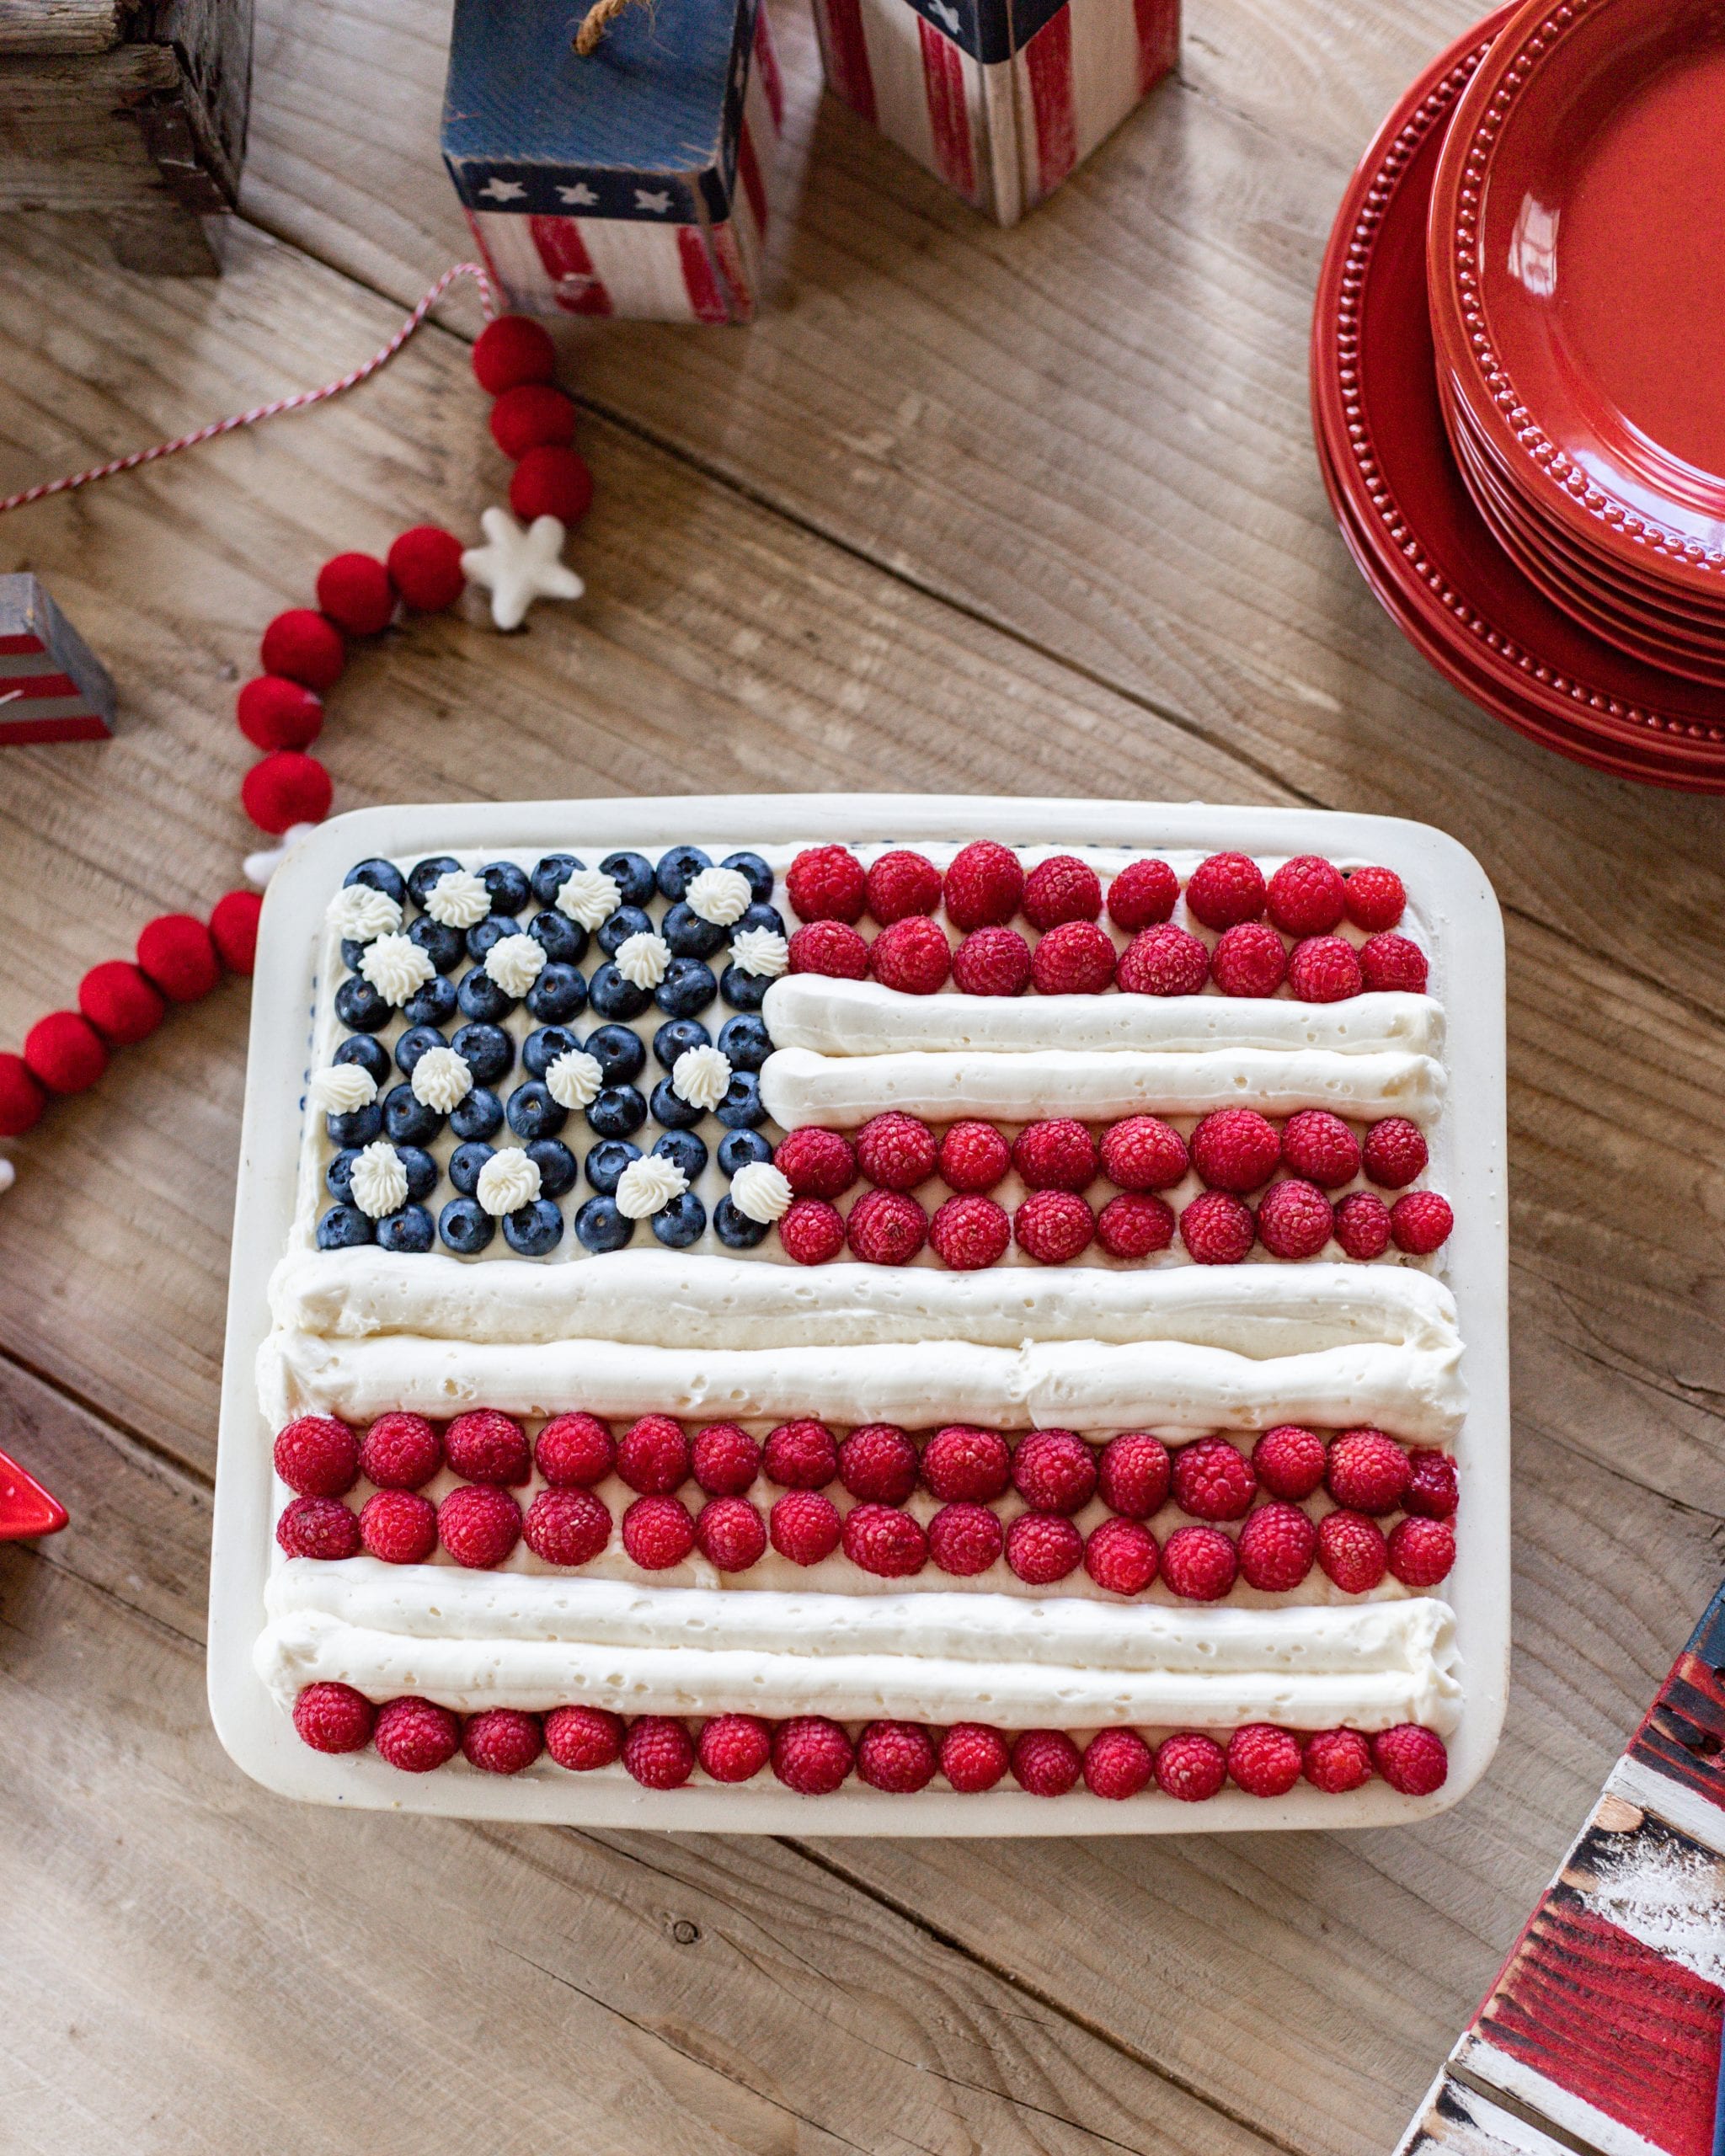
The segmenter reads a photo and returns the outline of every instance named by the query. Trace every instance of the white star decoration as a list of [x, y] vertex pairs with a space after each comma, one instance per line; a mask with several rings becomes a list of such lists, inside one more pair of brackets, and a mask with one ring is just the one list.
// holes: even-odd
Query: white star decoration
[[524, 184], [494, 177], [478, 190], [483, 196], [501, 203], [524, 199], [526, 191]]
[[568, 186], [559, 186], [557, 190], [561, 201], [567, 206], [591, 206], [596, 205], [598, 197], [595, 190], [584, 182]]
[[638, 188], [635, 191], [636, 207], [639, 210], [665, 212], [670, 209], [670, 194], [665, 190], [651, 190]]
[[945, 0], [929, 0], [931, 11], [950, 34], [956, 35], [960, 26], [961, 18], [958, 8], [945, 3]]
[[566, 533], [561, 521], [547, 515], [536, 519], [526, 530], [505, 510], [494, 506], [483, 512], [480, 521], [489, 544], [463, 552], [460, 563], [464, 574], [491, 592], [493, 621], [499, 630], [512, 630], [521, 626], [531, 606], [539, 598], [579, 599], [585, 590], [582, 579], [559, 559]]

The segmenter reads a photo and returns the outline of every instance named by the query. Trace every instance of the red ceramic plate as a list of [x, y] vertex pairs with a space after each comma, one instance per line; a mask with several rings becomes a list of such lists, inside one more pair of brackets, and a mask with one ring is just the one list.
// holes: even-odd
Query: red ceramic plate
[[1721, 215], [1721, 141], [1725, 139], [1725, 10], [1713, 0], [1533, 0], [1508, 23], [1459, 104], [1434, 189], [1430, 233], [1431, 291], [1439, 348], [1461, 382], [1472, 419], [1514, 469], [1517, 483], [1597, 553], [1633, 563], [1671, 587], [1719, 593], [1725, 582], [1725, 217]]

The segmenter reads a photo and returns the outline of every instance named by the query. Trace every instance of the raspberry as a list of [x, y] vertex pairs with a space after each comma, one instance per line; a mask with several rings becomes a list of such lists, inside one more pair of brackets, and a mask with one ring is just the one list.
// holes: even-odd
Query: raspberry
[[1435, 1252], [1449, 1237], [1453, 1227], [1453, 1211], [1447, 1199], [1430, 1190], [1415, 1190], [1399, 1197], [1390, 1211], [1391, 1233], [1398, 1250], [1411, 1255], [1425, 1256]]
[[1447, 1755], [1442, 1739], [1434, 1732], [1414, 1723], [1400, 1725], [1373, 1736], [1370, 1740], [1371, 1759], [1378, 1773], [1397, 1792], [1414, 1796], [1428, 1796], [1441, 1786], [1447, 1777]]
[[1255, 1241], [1255, 1226], [1251, 1211], [1241, 1199], [1226, 1192], [1211, 1190], [1202, 1193], [1178, 1216], [1180, 1236], [1192, 1258], [1199, 1264], [1228, 1264], [1243, 1262]]
[[1388, 1563], [1385, 1538], [1375, 1522], [1358, 1512], [1338, 1510], [1327, 1513], [1317, 1526], [1317, 1561], [1327, 1577], [1346, 1594], [1367, 1593], [1381, 1583]]
[[1369, 866], [1352, 870], [1346, 879], [1344, 895], [1347, 916], [1355, 925], [1372, 933], [1394, 928], [1401, 920], [1406, 904], [1406, 891], [1401, 878], [1387, 867]]
[[814, 1796], [832, 1793], [846, 1780], [853, 1764], [851, 1741], [838, 1723], [816, 1716], [793, 1717], [779, 1724], [773, 1735], [771, 1753], [772, 1772], [780, 1781], [797, 1793]]
[[1404, 1509], [1412, 1515], [1434, 1519], [1448, 1518], [1455, 1513], [1459, 1502], [1455, 1461], [1450, 1454], [1436, 1449], [1418, 1449], [1409, 1453], [1410, 1481], [1403, 1499]]
[[1277, 926], [1296, 937], [1327, 934], [1337, 927], [1344, 912], [1346, 885], [1341, 873], [1329, 862], [1316, 856], [1302, 856], [1286, 861], [1271, 875], [1266, 893], [1268, 917]]
[[996, 1187], [1011, 1166], [1011, 1150], [1005, 1138], [991, 1125], [973, 1120], [952, 1124], [943, 1134], [939, 1145], [939, 1171], [953, 1191], [962, 1193], [982, 1193]]
[[376, 1491], [364, 1503], [359, 1516], [360, 1539], [366, 1553], [384, 1561], [397, 1564], [419, 1564], [430, 1559], [437, 1545], [436, 1508], [425, 1497], [405, 1490], [386, 1488]]
[[830, 1429], [816, 1420], [801, 1419], [779, 1425], [768, 1435], [761, 1457], [767, 1477], [784, 1487], [812, 1490], [824, 1487], [837, 1472], [837, 1447]]
[[419, 1773], [435, 1770], [453, 1758], [461, 1744], [461, 1723], [457, 1715], [446, 1707], [417, 1697], [401, 1697], [387, 1703], [378, 1710], [372, 1735], [376, 1749], [389, 1765], [402, 1772]]
[[1299, 1425], [1286, 1424], [1273, 1427], [1257, 1440], [1251, 1460], [1262, 1486], [1270, 1497], [1286, 1501], [1300, 1501], [1312, 1495], [1322, 1482], [1327, 1456], [1323, 1442], [1316, 1432]]
[[1092, 1449], [1070, 1430], [1047, 1429], [1033, 1432], [1019, 1444], [1012, 1460], [1012, 1484], [1031, 1509], [1072, 1516], [1082, 1508], [1095, 1492], [1098, 1475], [1097, 1458]]
[[1206, 947], [1188, 931], [1169, 924], [1141, 931], [1120, 956], [1117, 966], [1117, 981], [1123, 991], [1163, 997], [1196, 995], [1202, 990], [1209, 974], [1210, 958]]
[[537, 1716], [517, 1710], [498, 1708], [479, 1711], [468, 1719], [462, 1733], [462, 1753], [470, 1765], [481, 1771], [505, 1775], [522, 1772], [539, 1757], [545, 1741]]
[[774, 1550], [792, 1562], [805, 1567], [823, 1561], [837, 1548], [841, 1536], [841, 1521], [836, 1508], [827, 1497], [817, 1492], [793, 1492], [776, 1500], [769, 1512], [769, 1536]]
[[1167, 1796], [1182, 1801], [1204, 1801], [1220, 1793], [1226, 1777], [1226, 1759], [1221, 1747], [1201, 1732], [1182, 1732], [1168, 1737], [1157, 1748], [1154, 1764], [1157, 1787]]
[[835, 1257], [844, 1245], [846, 1229], [844, 1217], [828, 1202], [813, 1198], [795, 1199], [779, 1223], [780, 1244], [795, 1262], [807, 1266], [824, 1264]]
[[698, 1486], [709, 1496], [737, 1496], [749, 1490], [757, 1477], [761, 1464], [761, 1449], [756, 1440], [734, 1423], [722, 1422], [708, 1426], [697, 1433], [692, 1449], [692, 1469]]
[[1006, 1533], [1005, 1549], [1006, 1561], [1014, 1575], [1030, 1585], [1049, 1586], [1070, 1576], [1083, 1559], [1083, 1537], [1070, 1519], [1055, 1513], [1025, 1512], [1014, 1518]]
[[944, 985], [951, 973], [952, 951], [943, 929], [924, 915], [911, 915], [884, 930], [869, 947], [869, 967], [875, 979], [888, 990], [917, 995], [932, 995]]
[[1429, 963], [1423, 951], [1409, 939], [1397, 934], [1384, 933], [1369, 937], [1359, 951], [1358, 958], [1365, 988], [1370, 991], [1424, 994], [1429, 980]]
[[1017, 931], [1003, 927], [985, 927], [964, 937], [953, 955], [952, 969], [954, 984], [962, 994], [982, 996], [1015, 996], [1023, 993], [1033, 977], [1033, 962], [1029, 945]]
[[985, 1502], [1000, 1497], [1011, 1484], [1012, 1458], [1005, 1439], [995, 1433], [961, 1424], [943, 1428], [925, 1444], [921, 1462], [923, 1482], [931, 1493], [943, 1502], [956, 1500]]
[[943, 891], [942, 875], [925, 857], [911, 851], [894, 851], [882, 856], [866, 871], [865, 885], [867, 910], [883, 928], [908, 917], [931, 915], [941, 904]]
[[977, 841], [962, 848], [948, 867], [944, 881], [945, 907], [949, 920], [961, 931], [1008, 923], [1018, 908], [1024, 888], [1024, 872], [1016, 855], [1004, 845], [991, 841]]
[[1372, 1193], [1355, 1191], [1345, 1195], [1334, 1209], [1334, 1235], [1346, 1257], [1367, 1262], [1383, 1256], [1391, 1239], [1389, 1209]]
[[1339, 1507], [1370, 1514], [1386, 1514], [1400, 1508], [1413, 1472], [1406, 1453], [1393, 1438], [1378, 1428], [1362, 1427], [1342, 1432], [1332, 1441], [1329, 1449], [1326, 1481], [1330, 1494]]
[[805, 850], [798, 855], [785, 875], [785, 889], [791, 904], [802, 922], [831, 921], [855, 924], [862, 915], [867, 897], [867, 880], [862, 865], [846, 848], [835, 845]]
[[856, 1180], [857, 1172], [856, 1155], [850, 1140], [839, 1133], [809, 1125], [792, 1131], [778, 1144], [773, 1162], [785, 1176], [795, 1196], [833, 1199], [843, 1194]]
[[979, 1793], [994, 1787], [1006, 1773], [1009, 1758], [1008, 1746], [1001, 1733], [990, 1726], [975, 1723], [958, 1723], [945, 1731], [939, 1745], [940, 1770], [950, 1786], [959, 1793]]
[[1265, 907], [1267, 889], [1263, 874], [1254, 862], [1239, 852], [1223, 852], [1210, 857], [1194, 872], [1186, 886], [1185, 897], [1188, 913], [1204, 926], [1222, 931], [1234, 925], [1259, 919]]
[[1241, 1576], [1248, 1586], [1263, 1592], [1286, 1593], [1299, 1586], [1309, 1574], [1316, 1556], [1316, 1528], [1306, 1513], [1293, 1504], [1272, 1501], [1253, 1510], [1244, 1521], [1238, 1536], [1236, 1551]]
[[531, 1478], [531, 1456], [526, 1438], [519, 1422], [495, 1411], [477, 1410], [459, 1415], [446, 1428], [444, 1442], [448, 1467], [465, 1481], [501, 1486], [522, 1485]]
[[1183, 1526], [1168, 1537], [1162, 1555], [1162, 1577], [1171, 1591], [1181, 1598], [1203, 1602], [1216, 1601], [1227, 1594], [1235, 1582], [1237, 1564], [1235, 1544], [1216, 1527]]
[[1128, 1433], [1114, 1437], [1103, 1450], [1098, 1463], [1098, 1489], [1103, 1502], [1122, 1517], [1141, 1521], [1151, 1518], [1167, 1501], [1172, 1481], [1172, 1465], [1167, 1447], [1159, 1439], [1146, 1433]]
[[627, 1509], [622, 1518], [622, 1540], [628, 1556], [643, 1571], [666, 1571], [686, 1561], [695, 1546], [695, 1524], [687, 1508], [679, 1499], [665, 1495], [638, 1497]]
[[908, 1512], [895, 1507], [865, 1502], [852, 1508], [843, 1520], [842, 1543], [845, 1556], [863, 1571], [877, 1577], [893, 1578], [911, 1577], [921, 1570], [927, 1561], [927, 1538], [920, 1523]]
[[1276, 1258], [1295, 1262], [1316, 1257], [1330, 1241], [1333, 1228], [1332, 1208], [1320, 1189], [1310, 1182], [1286, 1179], [1274, 1182], [1259, 1203], [1257, 1214], [1257, 1232], [1265, 1248]]
[[1098, 1150], [1095, 1139], [1082, 1123], [1067, 1118], [1028, 1123], [1013, 1143], [1011, 1158], [1020, 1177], [1030, 1190], [1055, 1189], [1076, 1193], [1084, 1191], [1097, 1175]]
[[703, 1506], [695, 1522], [695, 1541], [702, 1556], [723, 1573], [738, 1573], [750, 1568], [765, 1553], [767, 1540], [766, 1526], [757, 1508], [742, 1496], [729, 1496], [713, 1499]]
[[329, 1754], [361, 1750], [371, 1739], [375, 1719], [373, 1706], [360, 1693], [344, 1683], [327, 1682], [307, 1685], [296, 1695], [291, 1713], [296, 1730], [302, 1741], [313, 1749]]
[[1102, 889], [1096, 871], [1074, 856], [1054, 856], [1035, 866], [1028, 874], [1022, 901], [1024, 915], [1038, 930], [1045, 933], [1071, 921], [1096, 922], [1102, 910]]
[[432, 1478], [443, 1463], [442, 1443], [434, 1425], [419, 1414], [391, 1412], [377, 1417], [368, 1428], [359, 1451], [360, 1471], [379, 1489], [418, 1490]]
[[1000, 1561], [1004, 1545], [1004, 1531], [998, 1516], [986, 1506], [963, 1502], [946, 1505], [936, 1513], [927, 1526], [928, 1554], [939, 1571], [955, 1577], [975, 1577]]
[[547, 1713], [543, 1726], [547, 1748], [555, 1764], [569, 1771], [590, 1771], [614, 1764], [622, 1752], [623, 1732], [620, 1717], [606, 1710], [583, 1706], [563, 1706]]
[[865, 1193], [854, 1204], [846, 1220], [846, 1238], [853, 1257], [867, 1263], [895, 1266], [905, 1265], [920, 1252], [927, 1237], [928, 1219], [921, 1206], [911, 1197], [892, 1190], [875, 1189]]
[[1135, 1193], [1122, 1193], [1106, 1203], [1097, 1218], [1097, 1238], [1108, 1255], [1123, 1260], [1139, 1260], [1171, 1246], [1175, 1231], [1175, 1217], [1171, 1208], [1161, 1198]]
[[1173, 1497], [1182, 1508], [1193, 1517], [1213, 1522], [1243, 1518], [1257, 1492], [1257, 1478], [1252, 1467], [1238, 1449], [1226, 1439], [1214, 1436], [1183, 1447], [1174, 1456], [1172, 1476]]
[[1407, 1118], [1391, 1117], [1369, 1127], [1360, 1152], [1365, 1174], [1381, 1187], [1400, 1190], [1413, 1182], [1426, 1167], [1429, 1158], [1428, 1145], [1418, 1126]]
[[767, 1764], [772, 1745], [770, 1725], [755, 1716], [734, 1713], [713, 1717], [702, 1728], [697, 1748], [699, 1764], [708, 1777], [719, 1783], [734, 1785], [751, 1780]]
[[568, 1413], [554, 1417], [542, 1427], [535, 1443], [534, 1455], [540, 1474], [553, 1486], [590, 1487], [614, 1470], [616, 1450], [610, 1430], [604, 1422], [586, 1413]]
[[910, 1193], [935, 1175], [939, 1150], [931, 1129], [917, 1118], [895, 1110], [874, 1117], [862, 1125], [857, 1137], [857, 1155], [863, 1177], [883, 1190]]
[[1092, 995], [1103, 992], [1114, 979], [1116, 949], [1106, 932], [1091, 921], [1068, 921], [1043, 937], [1033, 953], [1032, 979], [1039, 995]]
[[1274, 995], [1285, 978], [1288, 963], [1287, 949], [1277, 931], [1260, 922], [1242, 922], [1225, 931], [1210, 956], [1211, 976], [1223, 993], [1232, 997], [1263, 998]]
[[1111, 1801], [1124, 1801], [1143, 1791], [1154, 1776], [1154, 1753], [1135, 1731], [1113, 1727], [1098, 1732], [1089, 1742], [1083, 1755], [1082, 1769], [1085, 1784], [1092, 1795]]
[[937, 1770], [937, 1757], [933, 1740], [927, 1729], [911, 1722], [884, 1721], [869, 1723], [864, 1729], [857, 1746], [856, 1762], [858, 1778], [869, 1786], [888, 1793], [915, 1793], [926, 1786]]
[[1117, 926], [1130, 934], [1170, 920], [1180, 892], [1177, 875], [1167, 861], [1148, 857], [1130, 863], [1109, 883], [1107, 896], [1108, 914]]
[[788, 972], [860, 980], [867, 977], [869, 966], [869, 946], [856, 929], [834, 921], [809, 923], [795, 930], [788, 939]]
[[1204, 1182], [1214, 1189], [1242, 1194], [1265, 1183], [1280, 1160], [1280, 1139], [1274, 1125], [1255, 1110], [1231, 1107], [1206, 1114], [1195, 1127], [1191, 1139], [1192, 1161]]
[[1011, 1242], [1011, 1224], [1006, 1211], [991, 1199], [977, 1194], [949, 1198], [938, 1207], [929, 1226], [929, 1242], [942, 1262], [952, 1269], [962, 1271], [982, 1270], [998, 1262]]
[[1422, 1518], [1405, 1518], [1391, 1531], [1386, 1549], [1389, 1571], [1402, 1584], [1413, 1589], [1429, 1589], [1441, 1582], [1452, 1569], [1455, 1557], [1455, 1535], [1450, 1521]]
[[1310, 937], [1296, 943], [1290, 958], [1289, 982], [1295, 998], [1312, 1002], [1328, 1003], [1347, 999], [1361, 992], [1363, 975], [1354, 947], [1340, 937], [1327, 936]]
[[1298, 1112], [1287, 1121], [1281, 1132], [1282, 1161], [1296, 1175], [1327, 1191], [1342, 1187], [1354, 1180], [1359, 1171], [1362, 1156], [1360, 1145], [1345, 1123], [1328, 1111], [1309, 1109]]
[[275, 1532], [277, 1543], [287, 1556], [337, 1561], [356, 1555], [361, 1546], [360, 1529], [355, 1514], [337, 1497], [302, 1497], [292, 1499], [278, 1518]]
[[1190, 1159], [1185, 1141], [1168, 1123], [1152, 1115], [1130, 1117], [1111, 1126], [1104, 1134], [1099, 1148], [1103, 1172], [1122, 1190], [1143, 1193], [1164, 1191], [1181, 1181], [1188, 1171]]
[[612, 1522], [609, 1510], [599, 1497], [588, 1490], [551, 1487], [537, 1492], [528, 1508], [521, 1531], [528, 1549], [548, 1565], [572, 1568], [585, 1565], [600, 1554], [610, 1541]]
[[617, 1471], [629, 1488], [645, 1495], [666, 1495], [678, 1489], [689, 1476], [692, 1461], [690, 1444], [680, 1424], [669, 1416], [647, 1414], [633, 1424], [617, 1445]]
[[439, 1540], [455, 1561], [467, 1569], [486, 1569], [496, 1566], [512, 1552], [522, 1532], [521, 1506], [506, 1491], [488, 1485], [462, 1485], [445, 1497], [438, 1507], [437, 1523]]
[[297, 1496], [339, 1498], [350, 1490], [358, 1478], [360, 1463], [360, 1444], [347, 1425], [330, 1417], [307, 1416], [288, 1423], [275, 1438], [273, 1454], [275, 1473]]
[[916, 1451], [903, 1430], [889, 1424], [864, 1425], [852, 1430], [838, 1450], [838, 1474], [845, 1491], [858, 1500], [895, 1504], [903, 1502], [917, 1484], [919, 1465]]
[[1263, 1723], [1237, 1728], [1230, 1737], [1225, 1755], [1229, 1775], [1243, 1793], [1263, 1799], [1285, 1796], [1300, 1780], [1303, 1762], [1300, 1740], [1290, 1732]]
[[1306, 1779], [1324, 1794], [1342, 1794], [1358, 1788], [1370, 1778], [1372, 1770], [1370, 1746], [1364, 1734], [1353, 1729], [1338, 1728], [1315, 1732], [1306, 1740], [1302, 1769]]
[[1020, 1734], [1012, 1744], [1011, 1765], [1014, 1778], [1028, 1794], [1042, 1797], [1056, 1797], [1069, 1792], [1081, 1778], [1081, 1761], [1076, 1748], [1065, 1732], [1051, 1730], [1028, 1730]]
[[622, 1764], [630, 1775], [644, 1787], [667, 1791], [685, 1785], [692, 1773], [696, 1759], [695, 1747], [682, 1721], [664, 1716], [642, 1716], [631, 1724], [622, 1746]]
[[1092, 1241], [1095, 1223], [1090, 1208], [1081, 1198], [1063, 1190], [1036, 1191], [1019, 1206], [1013, 1216], [1013, 1233], [1017, 1243], [1028, 1257], [1042, 1264], [1062, 1264], [1078, 1256]]
[[1106, 1591], [1124, 1597], [1141, 1593], [1156, 1577], [1159, 1559], [1158, 1546], [1149, 1529], [1136, 1521], [1117, 1518], [1103, 1522], [1087, 1539], [1084, 1558], [1085, 1568], [1090, 1577]]

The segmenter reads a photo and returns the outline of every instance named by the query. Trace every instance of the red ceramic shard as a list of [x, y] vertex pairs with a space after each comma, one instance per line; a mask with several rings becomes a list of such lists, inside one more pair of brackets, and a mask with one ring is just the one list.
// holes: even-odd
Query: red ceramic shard
[[0, 1540], [33, 1538], [58, 1532], [67, 1524], [68, 1516], [65, 1509], [51, 1494], [4, 1453], [0, 1451]]

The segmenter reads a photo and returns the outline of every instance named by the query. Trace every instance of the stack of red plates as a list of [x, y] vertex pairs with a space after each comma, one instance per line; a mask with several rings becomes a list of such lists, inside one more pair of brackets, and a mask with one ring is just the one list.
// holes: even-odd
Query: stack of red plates
[[1546, 0], [1500, 9], [1435, 61], [1386, 121], [1343, 202], [1320, 281], [1311, 348], [1315, 426], [1327, 483], [1346, 542], [1386, 609], [1434, 665], [1483, 707], [1533, 738], [1613, 774], [1701, 791], [1725, 791], [1725, 8], [1711, 0]]

